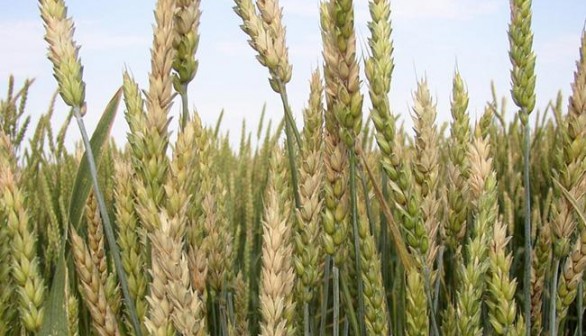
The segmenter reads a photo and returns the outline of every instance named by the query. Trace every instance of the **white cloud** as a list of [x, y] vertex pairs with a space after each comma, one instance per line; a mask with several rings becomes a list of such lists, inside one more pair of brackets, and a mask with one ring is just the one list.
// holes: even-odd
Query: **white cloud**
[[[391, 1], [392, 19], [436, 19], [459, 20], [468, 20], [476, 18], [476, 17], [493, 13], [499, 9], [503, 5], [502, 1], [492, 0], [485, 0], [481, 1], [475, 0], [396, 0]], [[367, 1], [360, 1], [355, 3], [357, 15], [360, 21], [366, 21], [369, 17]]]

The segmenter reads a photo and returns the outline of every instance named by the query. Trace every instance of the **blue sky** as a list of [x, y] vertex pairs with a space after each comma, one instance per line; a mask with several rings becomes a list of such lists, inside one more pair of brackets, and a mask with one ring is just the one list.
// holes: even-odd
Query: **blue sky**
[[[426, 76], [438, 108], [438, 122], [449, 120], [449, 104], [452, 78], [456, 64], [466, 82], [471, 97], [469, 109], [473, 120], [482, 113], [485, 104], [490, 98], [490, 81], [494, 80], [499, 96], [509, 96], [509, 70], [507, 28], [509, 19], [508, 0], [396, 0], [391, 2], [396, 64], [390, 97], [393, 109], [407, 125], [411, 126], [410, 107], [417, 80]], [[213, 123], [223, 108], [226, 112], [222, 129], [231, 131], [233, 142], [237, 141], [243, 118], [253, 129], [257, 124], [263, 104], [267, 104], [268, 115], [276, 121], [282, 114], [280, 99], [269, 88], [266, 70], [258, 64], [244, 34], [239, 28], [240, 21], [233, 12], [231, 0], [202, 0], [201, 40], [197, 56], [200, 61], [199, 72], [190, 87], [190, 103], [197, 109], [205, 123]], [[88, 113], [86, 119], [89, 128], [93, 129], [106, 102], [120, 84], [123, 68], [128, 67], [145, 90], [149, 69], [154, 0], [96, 1], [79, 1], [66, 1], [76, 24], [75, 38], [82, 47], [80, 52], [87, 86]], [[43, 30], [36, 1], [0, 0], [0, 93], [4, 95], [8, 75], [14, 74], [19, 85], [27, 78], [37, 78], [30, 94], [28, 111], [35, 120], [46, 111], [50, 96], [56, 87], [46, 55], [46, 46], [43, 40]], [[582, 30], [586, 19], [586, 0], [534, 1], [533, 27], [535, 36], [534, 47], [537, 54], [537, 105], [541, 110], [561, 89], [566, 97], [569, 93]], [[308, 92], [308, 81], [313, 68], [322, 65], [318, 14], [319, 0], [281, 0], [294, 78], [288, 87], [292, 106], [299, 121]], [[356, 26], [361, 58], [367, 39], [368, 0], [356, 1]], [[122, 144], [127, 128], [120, 114], [112, 132]], [[63, 104], [57, 104], [55, 127], [63, 120], [67, 111]], [[180, 104], [177, 100], [171, 113], [176, 121]], [[71, 129], [69, 143], [78, 138], [78, 131]], [[365, 114], [369, 106], [366, 102]]]

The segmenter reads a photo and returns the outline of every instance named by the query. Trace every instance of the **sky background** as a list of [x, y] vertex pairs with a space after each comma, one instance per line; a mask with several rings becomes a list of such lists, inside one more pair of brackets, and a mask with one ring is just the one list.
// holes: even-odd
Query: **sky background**
[[[487, 101], [491, 99], [490, 82], [494, 81], [499, 96], [509, 97], [510, 86], [507, 31], [509, 18], [508, 0], [393, 0], [392, 11], [395, 67], [390, 97], [393, 110], [409, 128], [412, 124], [411, 119], [412, 94], [419, 79], [426, 77], [438, 110], [438, 123], [450, 120], [449, 105], [453, 73], [457, 66], [465, 81], [470, 95], [469, 110], [473, 121], [480, 116]], [[233, 13], [231, 0], [202, 0], [201, 38], [197, 56], [201, 64], [196, 77], [190, 86], [190, 105], [198, 110], [204, 123], [213, 125], [222, 109], [226, 111], [222, 129], [229, 130], [234, 144], [238, 141], [242, 119], [255, 130], [263, 105], [267, 103], [267, 115], [275, 121], [282, 117], [282, 108], [279, 98], [270, 88], [267, 81], [268, 71], [256, 61], [254, 52], [247, 44], [245, 34], [239, 29], [240, 19]], [[121, 83], [123, 69], [128, 68], [143, 89], [147, 89], [155, 0], [66, 1], [76, 26], [74, 38], [81, 47], [80, 55], [84, 66], [88, 112], [85, 118], [88, 129], [93, 130], [106, 103]], [[36, 1], [0, 0], [0, 97], [4, 98], [9, 74], [14, 74], [17, 87], [27, 78], [37, 79], [29, 93], [28, 112], [35, 122], [46, 111], [50, 97], [56, 88], [51, 66], [46, 57], [46, 45], [43, 39], [44, 30]], [[586, 0], [536, 0], [533, 4], [534, 49], [537, 55], [537, 108], [542, 109], [561, 89], [565, 98], [569, 93], [582, 30], [586, 19]], [[281, 0], [293, 73], [292, 80], [288, 87], [291, 104], [299, 123], [308, 94], [310, 74], [314, 68], [321, 67], [321, 44], [319, 26], [319, 0]], [[364, 49], [368, 38], [368, 0], [357, 0], [356, 5], [356, 27], [360, 58], [367, 54]], [[119, 144], [124, 144], [127, 128], [121, 112], [112, 131]], [[64, 120], [68, 110], [59, 99], [53, 123], [56, 128]], [[176, 129], [180, 105], [178, 99], [172, 109], [172, 129]], [[78, 131], [71, 129], [68, 138], [69, 147], [79, 138]], [[365, 117], [371, 103], [365, 102]], [[364, 91], [367, 83], [362, 75]], [[511, 102], [509, 112], [513, 113]]]

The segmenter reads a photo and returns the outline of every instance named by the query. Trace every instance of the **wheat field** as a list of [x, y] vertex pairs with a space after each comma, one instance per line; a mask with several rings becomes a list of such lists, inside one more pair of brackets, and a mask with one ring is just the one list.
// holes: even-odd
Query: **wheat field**
[[[148, 86], [141, 89], [129, 71], [120, 74], [120, 88], [108, 103], [93, 134], [87, 134], [83, 116], [101, 112], [87, 110], [82, 66], [74, 33], [74, 23], [63, 0], [39, 0], [38, 6], [58, 90], [35, 126], [25, 110], [32, 79], [18, 85], [9, 77], [7, 93], [0, 103], [0, 335], [305, 335], [584, 335], [586, 242], [586, 30], [576, 45], [576, 67], [569, 97], [555, 96], [540, 114], [536, 106], [531, 0], [510, 0], [509, 45], [511, 96], [501, 99], [494, 93], [478, 121], [470, 116], [467, 86], [464, 77], [455, 70], [450, 104], [451, 120], [442, 126], [436, 121], [437, 109], [425, 78], [414, 87], [412, 107], [413, 130], [405, 129], [388, 100], [394, 66], [391, 5], [389, 0], [369, 0], [368, 55], [363, 59], [357, 55], [353, 0], [321, 0], [320, 15], [323, 59], [308, 81], [310, 90], [301, 119], [295, 121], [287, 90], [292, 74], [283, 16], [288, 12], [275, 0], [234, 0], [234, 13], [241, 21], [241, 29], [260, 65], [268, 70], [268, 84], [283, 103], [282, 119], [268, 122], [263, 115], [253, 131], [243, 127], [239, 148], [231, 148], [229, 135], [221, 130], [222, 114], [215, 125], [205, 125], [189, 105], [188, 88], [198, 72], [200, 0], [157, 0]], [[109, 133], [117, 115], [129, 128], [124, 146], [117, 145]], [[70, 108], [65, 124], [53, 131], [51, 122], [58, 98]], [[64, 140], [68, 132], [77, 132], [77, 150], [68, 150]], [[180, 123], [175, 141], [171, 142], [170, 121]]]

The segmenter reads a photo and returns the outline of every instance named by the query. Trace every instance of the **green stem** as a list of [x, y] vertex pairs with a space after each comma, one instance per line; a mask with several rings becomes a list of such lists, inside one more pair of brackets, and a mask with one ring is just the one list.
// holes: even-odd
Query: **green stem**
[[228, 305], [227, 311], [228, 317], [227, 317], [229, 324], [235, 327], [235, 320], [236, 320], [235, 316], [233, 298], [233, 294], [232, 292], [228, 292], [226, 293], [227, 301], [227, 307]]
[[225, 336], [229, 335], [228, 328], [228, 315], [226, 310], [225, 301], [225, 299], [223, 302], [219, 302], [218, 305], [220, 314], [221, 332], [221, 336]]
[[291, 173], [292, 188], [294, 194], [295, 206], [298, 210], [301, 206], [301, 204], [298, 187], [298, 173], [296, 168], [295, 157], [295, 150], [293, 144], [292, 138], [294, 132], [297, 142], [299, 151], [301, 148], [301, 144], [299, 136], [294, 123], [291, 116], [290, 118], [291, 111], [286, 92], [285, 86], [281, 85], [282, 88], [280, 93], [283, 106], [285, 113], [285, 124], [286, 140], [289, 164]]
[[182, 92], [180, 93], [182, 105], [182, 116], [180, 126], [182, 131], [184, 129], [189, 121], [189, 114], [188, 99], [187, 88], [187, 84], [185, 84], [182, 89]]
[[423, 263], [424, 265], [424, 283], [428, 298], [428, 303], [430, 311], [431, 323], [431, 335], [440, 336], [439, 330], [437, 325], [436, 316], [434, 308], [432, 293], [431, 288], [431, 277], [429, 267]]
[[116, 242], [114, 233], [106, 207], [103, 195], [99, 188], [98, 179], [97, 168], [90, 142], [79, 107], [74, 107], [74, 113], [82, 138], [87, 155], [86, 155], [92, 179], [94, 190], [106, 235], [108, 245], [113, 258], [116, 270], [121, 286], [127, 310], [136, 335], [141, 336], [142, 334], [139, 321], [136, 312], [134, 303], [130, 295], [127, 281], [127, 277], [121, 262], [120, 251]]
[[339, 302], [340, 298], [339, 279], [339, 270], [334, 261], [333, 270], [332, 268], [333, 276], [333, 320], [333, 336], [339, 336]]
[[445, 249], [446, 248], [442, 247], [439, 249], [438, 260], [437, 258], [438, 265], [437, 269], [438, 279], [436, 280], [435, 287], [434, 292], [435, 290], [435, 295], [433, 303], [433, 313], [437, 313], [439, 310], [439, 301], [441, 280], [438, 275], [441, 275], [443, 271], [443, 262]]
[[216, 308], [214, 295], [210, 290], [210, 286], [206, 284], [206, 292], [210, 294], [208, 295], [207, 296], [207, 300], [208, 312], [211, 311], [211, 322], [209, 326], [208, 331], [209, 335], [216, 335], [218, 330], [217, 325], [218, 327], [218, 321]]
[[[530, 128], [528, 120], [524, 126], [524, 187], [525, 193], [524, 204], [524, 243], [524, 281], [523, 285], [524, 303], [524, 310], [526, 329], [526, 335], [530, 336], [531, 330], [531, 266], [532, 262], [531, 231], [531, 211], [530, 172]], [[522, 113], [527, 113], [523, 111]]]
[[331, 256], [327, 255], [325, 259], [323, 287], [321, 306], [321, 313], [320, 320], [321, 318], [320, 327], [320, 336], [324, 336], [325, 335], [327, 319], [327, 308], [329, 297], [329, 292], [330, 272]]
[[556, 322], [556, 314], [557, 294], [558, 278], [559, 258], [554, 256], [554, 266], [552, 274], [552, 283], [550, 289], [550, 335], [554, 336], [557, 335], [556, 330], [557, 323]]
[[286, 126], [286, 135], [287, 151], [289, 162], [290, 169], [291, 173], [291, 178], [293, 193], [294, 193], [295, 207], [300, 210], [301, 207], [301, 202], [298, 187], [298, 178], [297, 174], [298, 174], [296, 167], [295, 158], [295, 151], [291, 137], [291, 126], [287, 121]]
[[371, 204], [372, 203], [368, 202], [369, 198], [369, 192], [367, 183], [366, 178], [362, 170], [361, 169], [360, 180], [364, 197], [366, 201], [366, 212], [369, 223], [370, 233], [375, 237], [379, 236], [378, 233], [380, 233], [381, 238], [377, 242], [377, 247], [382, 259], [383, 247], [384, 243], [382, 237], [386, 234], [386, 230], [383, 229], [384, 226], [381, 224], [380, 230], [381, 231], [377, 232], [376, 227], [375, 217], [373, 213]]
[[378, 200], [383, 214], [384, 214], [389, 226], [391, 236], [396, 253], [405, 270], [410, 270], [413, 266], [412, 258], [405, 246], [398, 224], [394, 220], [390, 209], [382, 192], [377, 185], [375, 177], [362, 153], [361, 158], [362, 162], [372, 184], [374, 193]]
[[356, 314], [352, 305], [352, 298], [349, 290], [348, 283], [348, 278], [345, 272], [346, 276], [342, 278], [341, 284], [342, 286], [342, 291], [344, 296], [344, 300], [346, 304], [347, 314], [346, 322], [351, 321], [354, 332], [354, 336], [355, 335], [359, 334], [360, 330], [359, 324], [356, 317]]
[[290, 124], [298, 146], [298, 149], [301, 149], [302, 145], [301, 138], [300, 134], [296, 126], [288, 99], [288, 95], [286, 90], [286, 86], [279, 81], [279, 84], [281, 88], [280, 93], [281, 100], [283, 105], [286, 122]]
[[578, 287], [577, 308], [577, 316], [578, 320], [577, 325], [577, 329], [578, 335], [583, 335], [583, 303], [584, 285], [583, 280], [580, 280]]
[[310, 318], [309, 313], [309, 304], [306, 302], [305, 301], [303, 310], [304, 312], [304, 335], [306, 336], [310, 336], [309, 323]]
[[352, 220], [354, 236], [355, 259], [357, 276], [356, 278], [358, 290], [358, 315], [360, 335], [364, 336], [366, 332], [364, 322], [364, 304], [362, 275], [360, 245], [360, 239], [358, 229], [357, 193], [356, 180], [356, 173], [357, 169], [356, 154], [351, 148], [349, 151], [350, 161], [350, 186], [351, 200]]

